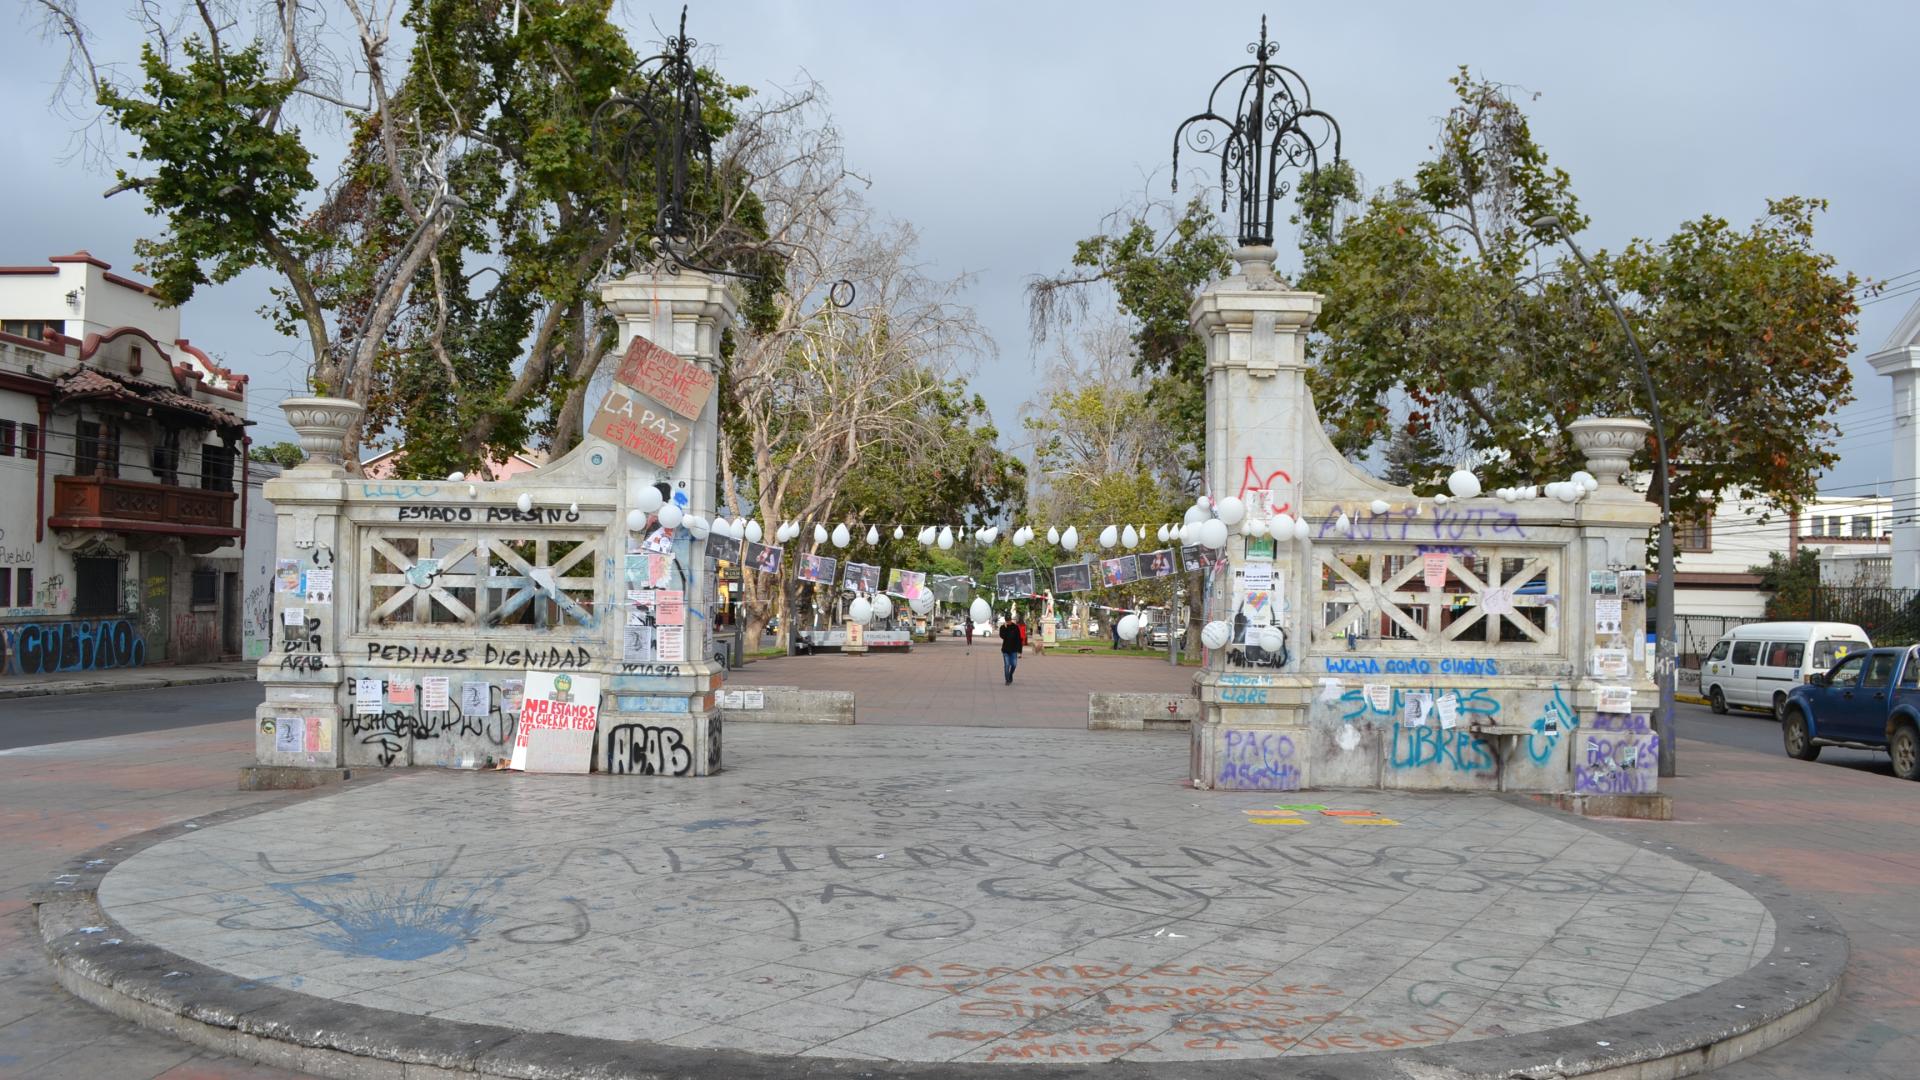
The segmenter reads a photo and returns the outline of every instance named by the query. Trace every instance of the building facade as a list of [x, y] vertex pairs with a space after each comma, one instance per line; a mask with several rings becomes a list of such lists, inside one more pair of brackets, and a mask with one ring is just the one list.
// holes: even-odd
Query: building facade
[[1804, 548], [1818, 552], [1824, 585], [1885, 587], [1889, 582], [1894, 500], [1884, 497], [1818, 496], [1797, 514], [1790, 514], [1761, 499], [1744, 498], [1732, 493], [1723, 498], [1713, 518], [1704, 524], [1687, 524], [1676, 528], [1676, 615], [1755, 619], [1764, 616], [1767, 594], [1760, 589], [1760, 576], [1752, 568], [1765, 566], [1773, 553], [1789, 557]]
[[164, 306], [150, 289], [84, 252], [50, 258], [44, 266], [0, 266], [0, 572], [0, 679], [30, 678], [56, 673], [237, 658], [245, 652], [245, 586], [242, 566], [247, 490], [246, 376], [228, 371], [180, 335], [179, 310]]

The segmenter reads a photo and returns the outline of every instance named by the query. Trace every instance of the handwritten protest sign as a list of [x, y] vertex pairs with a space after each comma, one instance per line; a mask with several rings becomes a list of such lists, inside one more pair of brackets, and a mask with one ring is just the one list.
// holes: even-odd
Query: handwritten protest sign
[[509, 768], [533, 772], [584, 773], [589, 771], [602, 691], [598, 677], [562, 673], [529, 672], [526, 677], [519, 722]]

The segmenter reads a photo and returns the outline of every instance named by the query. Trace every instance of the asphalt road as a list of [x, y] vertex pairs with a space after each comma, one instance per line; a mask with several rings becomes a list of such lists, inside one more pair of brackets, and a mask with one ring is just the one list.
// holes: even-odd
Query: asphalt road
[[0, 702], [0, 749], [4, 749], [171, 729], [248, 718], [264, 695], [264, 687], [256, 682], [229, 682], [126, 691], [9, 699]]
[[[1769, 714], [1732, 709], [1726, 716], [1715, 716], [1709, 707], [1680, 703], [1676, 705], [1676, 728], [1680, 739], [1698, 739], [1725, 746], [1758, 751], [1785, 759], [1779, 725]], [[1822, 750], [1818, 759], [1819, 763], [1891, 775], [1890, 759], [1883, 753], [1828, 747]]]

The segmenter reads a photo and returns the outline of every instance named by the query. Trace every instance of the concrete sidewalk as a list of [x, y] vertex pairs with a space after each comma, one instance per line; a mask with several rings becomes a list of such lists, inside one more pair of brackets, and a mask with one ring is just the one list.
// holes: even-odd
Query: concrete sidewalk
[[75, 694], [145, 690], [174, 686], [251, 681], [256, 678], [256, 661], [234, 661], [191, 665], [167, 665], [25, 677], [13, 677], [0, 674], [0, 699]]

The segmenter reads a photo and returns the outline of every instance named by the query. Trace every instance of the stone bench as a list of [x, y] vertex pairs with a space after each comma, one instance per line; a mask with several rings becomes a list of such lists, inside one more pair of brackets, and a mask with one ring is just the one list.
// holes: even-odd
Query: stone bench
[[1094, 692], [1089, 694], [1088, 730], [1186, 730], [1189, 724], [1199, 716], [1199, 700], [1190, 694], [1130, 692]]
[[737, 685], [718, 691], [719, 705], [724, 722], [737, 722], [839, 725], [854, 725], [856, 712], [853, 692], [847, 691], [804, 690], [790, 686], [761, 686]]

